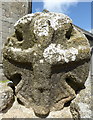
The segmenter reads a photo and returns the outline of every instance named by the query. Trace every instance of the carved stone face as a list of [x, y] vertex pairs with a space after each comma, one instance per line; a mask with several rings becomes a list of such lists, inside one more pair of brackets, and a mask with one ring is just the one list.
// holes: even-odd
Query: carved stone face
[[71, 22], [70, 18], [63, 14], [56, 13], [52, 13], [48, 12], [50, 13], [40, 13], [30, 14], [25, 16], [18, 21], [15, 25], [15, 31], [14, 35], [9, 38], [8, 39], [4, 47], [3, 51], [3, 55], [4, 59], [3, 58], [4, 73], [8, 79], [13, 81], [16, 87], [15, 91], [17, 97], [24, 105], [28, 107], [32, 107], [34, 110], [36, 115], [48, 115], [50, 111], [55, 110], [59, 110], [63, 108], [65, 104], [66, 103], [70, 101], [74, 98], [75, 98], [77, 91], [79, 91], [83, 86], [88, 75], [89, 62], [90, 54], [90, 49], [88, 41], [86, 37], [72, 25], [72, 20]]

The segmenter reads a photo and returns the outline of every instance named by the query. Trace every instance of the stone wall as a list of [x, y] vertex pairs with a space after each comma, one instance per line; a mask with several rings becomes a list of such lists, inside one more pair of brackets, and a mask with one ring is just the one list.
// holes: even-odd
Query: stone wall
[[29, 4], [28, 4], [27, 0], [21, 1], [23, 2], [18, 2], [18, 0], [15, 1], [17, 2], [13, 2], [12, 0], [8, 2], [4, 1], [1, 2], [0, 0], [0, 79], [2, 75], [2, 51], [3, 45], [7, 39], [7, 37], [8, 37], [14, 32], [14, 28], [13, 27], [15, 22], [21, 17], [28, 13], [28, 8]]
[[1, 55], [2, 43], [2, 3], [0, 1], [0, 64], [1, 62]]

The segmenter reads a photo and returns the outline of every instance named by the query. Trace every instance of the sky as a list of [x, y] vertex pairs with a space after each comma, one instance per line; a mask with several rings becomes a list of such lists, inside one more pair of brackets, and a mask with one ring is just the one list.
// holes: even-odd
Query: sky
[[[74, 24], [80, 27], [85, 30], [90, 31], [91, 31], [92, 27], [91, 26], [91, 13], [92, 15], [91, 10], [92, 3], [91, 1], [83, 2], [78, 2], [78, 0], [73, 0], [73, 2], [62, 2], [62, 0], [60, 0], [58, 1], [60, 2], [53, 2], [56, 0], [43, 0], [42, 2], [38, 1], [32, 2], [32, 11], [33, 13], [38, 12], [42, 12], [44, 8], [45, 9], [46, 9], [50, 11], [51, 12], [58, 12], [63, 13], [67, 15], [72, 19], [73, 23]], [[64, 1], [65, 1], [67, 0], [63, 0]]]

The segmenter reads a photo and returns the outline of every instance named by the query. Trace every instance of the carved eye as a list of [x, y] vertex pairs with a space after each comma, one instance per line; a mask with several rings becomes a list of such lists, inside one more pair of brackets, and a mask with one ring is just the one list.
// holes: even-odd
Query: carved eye
[[17, 36], [18, 41], [23, 41], [23, 37], [22, 33], [17, 30], [15, 31], [16, 35], [16, 38]]
[[11, 76], [10, 80], [13, 82], [14, 86], [18, 86], [16, 85], [21, 81], [22, 77], [23, 76], [19, 73], [15, 73], [15, 74]]
[[69, 31], [66, 31], [65, 37], [68, 39], [70, 39], [73, 27], [72, 24], [71, 27], [67, 30]]

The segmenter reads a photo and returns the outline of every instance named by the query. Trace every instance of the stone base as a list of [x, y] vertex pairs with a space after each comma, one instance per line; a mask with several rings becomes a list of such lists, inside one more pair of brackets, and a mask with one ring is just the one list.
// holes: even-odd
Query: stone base
[[[54, 111], [50, 112], [50, 114], [46, 117], [49, 118], [70, 118], [74, 119], [81, 120], [81, 118], [92, 118], [92, 113], [91, 115], [92, 110], [91, 105], [91, 81], [90, 76], [89, 76], [85, 84], [85, 89], [81, 90], [80, 93], [79, 92], [74, 100], [72, 100], [72, 101], [70, 105], [71, 106], [65, 107], [61, 110], [59, 111]], [[0, 118], [39, 118], [34, 114], [34, 110], [33, 112], [32, 108], [27, 108], [24, 106], [18, 103], [17, 99], [15, 96], [15, 101], [10, 109], [8, 109], [7, 113], [6, 110], [1, 113], [0, 114]]]
[[[13, 105], [6, 113], [2, 113], [0, 114], [0, 118], [38, 118], [34, 113], [34, 112], [31, 108], [27, 108], [24, 106], [20, 105], [17, 101], [16, 99]], [[60, 111], [54, 111], [50, 112], [49, 116], [46, 118], [72, 118], [71, 112], [70, 111], [70, 107], [66, 107]]]

